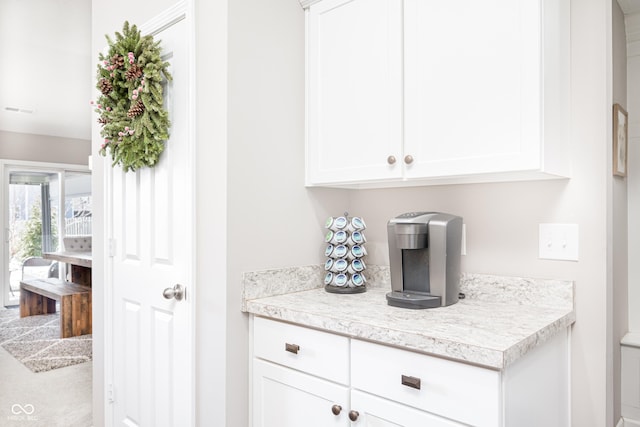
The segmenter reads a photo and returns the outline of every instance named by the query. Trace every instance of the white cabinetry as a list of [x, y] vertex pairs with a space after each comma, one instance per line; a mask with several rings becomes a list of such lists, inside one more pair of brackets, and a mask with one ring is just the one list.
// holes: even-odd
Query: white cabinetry
[[307, 184], [365, 187], [527, 179], [569, 175], [569, 0], [510, 0], [439, 2], [419, 0], [322, 0], [309, 7], [307, 15]]
[[253, 427], [317, 426], [418, 427], [426, 426], [443, 427], [482, 426], [491, 427], [564, 427], [569, 424], [568, 378], [568, 335], [566, 331], [561, 332], [502, 371], [479, 367], [297, 326], [255, 316], [253, 320], [253, 348], [252, 415]]
[[[348, 408], [349, 396], [349, 388], [331, 382], [262, 360], [256, 359], [253, 364], [253, 427], [314, 427], [349, 426], [347, 411], [342, 408]], [[333, 413], [335, 406], [337, 415]]]
[[345, 181], [351, 182], [382, 177], [401, 178], [401, 168], [387, 163], [388, 156], [401, 157], [402, 125], [401, 1], [384, 0], [325, 0], [312, 6], [308, 18], [308, 120], [307, 171], [310, 184]]
[[413, 426], [418, 427], [464, 427], [463, 425], [453, 421], [444, 419], [414, 408], [386, 399], [381, 398], [368, 393], [361, 392], [357, 390], [353, 390], [351, 394], [351, 408], [357, 408], [357, 416], [355, 425], [365, 427], [396, 427], [400, 426], [405, 427]]

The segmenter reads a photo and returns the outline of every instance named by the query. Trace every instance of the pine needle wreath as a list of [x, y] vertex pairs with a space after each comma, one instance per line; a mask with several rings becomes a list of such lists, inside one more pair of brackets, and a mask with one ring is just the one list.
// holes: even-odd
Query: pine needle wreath
[[163, 79], [172, 80], [168, 71], [169, 63], [162, 60], [159, 40], [155, 43], [151, 35], [142, 36], [135, 25], [125, 22], [122, 33], [115, 32], [115, 40], [106, 35], [109, 48], [107, 55], [100, 53], [97, 69], [97, 82], [96, 87], [102, 94], [98, 99], [95, 111], [99, 114], [98, 122], [102, 125], [101, 135], [104, 139], [99, 153], [104, 156], [110, 153], [114, 166], [120, 164], [125, 172], [155, 165], [164, 149], [164, 145], [169, 136], [170, 123], [167, 112], [163, 106]]

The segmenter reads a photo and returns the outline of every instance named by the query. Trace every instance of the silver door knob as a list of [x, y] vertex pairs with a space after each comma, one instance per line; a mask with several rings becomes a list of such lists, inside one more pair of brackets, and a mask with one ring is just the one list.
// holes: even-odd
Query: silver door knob
[[176, 284], [173, 288], [168, 288], [164, 289], [163, 293], [163, 297], [167, 299], [174, 299], [178, 301], [180, 301], [185, 298], [185, 294], [186, 294], [185, 288], [181, 285], [180, 284]]
[[407, 155], [406, 157], [405, 155], [404, 162], [407, 164], [411, 164], [414, 160], [414, 159], [411, 155]]
[[396, 160], [396, 159], [393, 155], [389, 155], [391, 156], [388, 156], [387, 161], [389, 165], [391, 165], [395, 164]]

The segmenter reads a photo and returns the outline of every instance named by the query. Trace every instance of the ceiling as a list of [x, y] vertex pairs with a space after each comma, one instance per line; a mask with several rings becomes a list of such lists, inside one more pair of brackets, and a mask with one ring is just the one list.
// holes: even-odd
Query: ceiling
[[0, 91], [0, 130], [90, 140], [93, 113], [90, 102], [93, 91], [93, 76], [97, 60], [91, 56], [91, 0], [0, 0]]

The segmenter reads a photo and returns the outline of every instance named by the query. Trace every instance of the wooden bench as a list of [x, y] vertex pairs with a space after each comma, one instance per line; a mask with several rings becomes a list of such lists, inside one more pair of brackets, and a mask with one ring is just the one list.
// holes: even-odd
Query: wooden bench
[[91, 287], [50, 278], [24, 281], [20, 282], [20, 317], [52, 313], [56, 313], [56, 301], [60, 301], [60, 337], [64, 338], [88, 334], [92, 333]]

